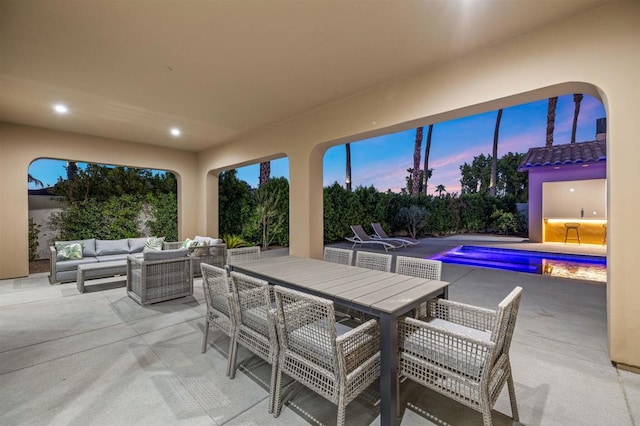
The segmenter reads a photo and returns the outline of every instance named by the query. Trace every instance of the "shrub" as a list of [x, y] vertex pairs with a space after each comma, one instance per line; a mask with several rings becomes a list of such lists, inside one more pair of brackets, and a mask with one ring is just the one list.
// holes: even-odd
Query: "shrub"
[[243, 247], [247, 247], [251, 245], [239, 236], [237, 235], [233, 235], [227, 234], [222, 236], [222, 238], [226, 245], [228, 250], [229, 249]]
[[515, 232], [518, 231], [519, 222], [517, 216], [510, 212], [505, 212], [501, 210], [496, 210], [491, 216], [493, 223], [493, 227], [501, 234], [509, 235], [508, 234], [509, 231]]
[[38, 254], [39, 242], [40, 226], [34, 222], [32, 218], [29, 218], [29, 228], [28, 232], [29, 242], [29, 260], [30, 262], [38, 259], [39, 258]]
[[427, 223], [427, 219], [429, 215], [427, 209], [416, 205], [411, 205], [413, 206], [401, 208], [398, 214], [399, 220], [405, 223], [409, 233], [412, 238], [417, 238], [417, 236]]

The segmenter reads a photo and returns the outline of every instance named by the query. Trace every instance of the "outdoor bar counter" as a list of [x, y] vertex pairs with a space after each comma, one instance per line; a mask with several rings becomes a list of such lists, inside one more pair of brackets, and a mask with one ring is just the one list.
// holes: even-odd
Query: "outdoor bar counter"
[[[597, 244], [606, 244], [606, 231], [607, 219], [571, 218], [544, 218], [544, 224], [543, 228], [544, 242], [560, 242], [564, 243], [566, 238], [566, 243]], [[574, 225], [578, 225], [576, 234], [575, 229], [569, 229]], [[579, 234], [579, 242], [577, 237]]]

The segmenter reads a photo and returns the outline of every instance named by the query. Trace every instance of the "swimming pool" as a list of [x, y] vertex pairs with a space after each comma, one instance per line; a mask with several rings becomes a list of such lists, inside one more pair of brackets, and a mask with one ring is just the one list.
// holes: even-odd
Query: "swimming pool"
[[606, 257], [598, 256], [565, 254], [476, 246], [460, 246], [429, 258], [447, 263], [505, 270], [562, 277], [567, 278], [606, 282]]

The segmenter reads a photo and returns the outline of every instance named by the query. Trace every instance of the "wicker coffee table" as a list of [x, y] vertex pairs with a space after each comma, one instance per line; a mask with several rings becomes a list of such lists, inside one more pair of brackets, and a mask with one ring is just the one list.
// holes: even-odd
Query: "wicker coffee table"
[[85, 287], [84, 282], [86, 278], [93, 278], [106, 277], [118, 275], [126, 275], [127, 263], [126, 259], [112, 261], [78, 265], [77, 270], [77, 287], [79, 292], [82, 293], [85, 291]]

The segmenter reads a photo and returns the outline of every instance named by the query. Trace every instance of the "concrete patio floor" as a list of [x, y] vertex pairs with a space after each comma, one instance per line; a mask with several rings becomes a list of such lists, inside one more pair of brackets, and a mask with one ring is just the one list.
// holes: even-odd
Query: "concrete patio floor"
[[[74, 283], [50, 286], [44, 273], [25, 278], [0, 281], [0, 425], [128, 425], [132, 424], [247, 425], [335, 425], [337, 407], [288, 379], [285, 389], [286, 404], [279, 419], [267, 413], [269, 366], [242, 349], [238, 357], [240, 368], [234, 381], [225, 376], [229, 338], [214, 330], [210, 335], [210, 347], [204, 355], [200, 352], [205, 306], [200, 278], [196, 280], [194, 296], [142, 307], [127, 297], [122, 278], [88, 280], [87, 293], [79, 294]], [[493, 308], [516, 284], [525, 288], [511, 352], [521, 425], [635, 425], [640, 419], [640, 375], [613, 367], [607, 354], [606, 286], [601, 284], [503, 271], [444, 265], [442, 279], [451, 282], [450, 299]], [[482, 425], [481, 414], [406, 380], [401, 386], [402, 425]], [[376, 384], [347, 407], [347, 425], [379, 424]], [[459, 240], [437, 239], [397, 253], [418, 256], [432, 254], [460, 244]], [[511, 425], [508, 395], [504, 390], [493, 411], [494, 425]], [[484, 241], [490, 245], [521, 244], [508, 241]], [[267, 251], [265, 255], [280, 255], [287, 251]], [[581, 246], [583, 250], [603, 248]]]

